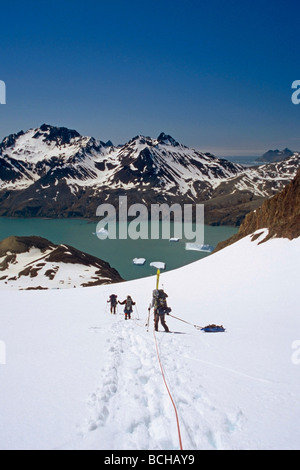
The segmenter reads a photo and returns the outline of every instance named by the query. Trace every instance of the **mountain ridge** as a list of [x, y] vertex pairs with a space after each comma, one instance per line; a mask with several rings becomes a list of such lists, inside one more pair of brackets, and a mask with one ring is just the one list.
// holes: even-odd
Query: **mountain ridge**
[[95, 219], [97, 207], [104, 202], [118, 207], [118, 196], [127, 195], [129, 204], [140, 203], [149, 206], [153, 203], [205, 204], [206, 223], [216, 225], [239, 225], [248, 211], [259, 207], [264, 199], [273, 195], [280, 190], [294, 177], [296, 170], [300, 165], [300, 155], [296, 153], [291, 157], [280, 163], [249, 168], [182, 145], [171, 136], [162, 132], [156, 139], [139, 135], [120, 146], [113, 146], [110, 141], [105, 143], [92, 137], [82, 136], [75, 130], [43, 124], [40, 128], [33, 129], [6, 137], [0, 145], [0, 216], [23, 217], [80, 217]]

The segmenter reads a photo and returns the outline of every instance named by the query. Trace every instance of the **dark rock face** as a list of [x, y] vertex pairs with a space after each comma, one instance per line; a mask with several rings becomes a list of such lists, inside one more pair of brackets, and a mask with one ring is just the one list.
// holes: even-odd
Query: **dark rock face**
[[70, 143], [72, 139], [80, 137], [80, 135], [77, 131], [68, 129], [63, 127], [55, 127], [45, 124], [43, 124], [33, 137], [35, 139], [42, 137], [45, 142], [52, 141], [57, 143], [61, 145], [65, 145]]

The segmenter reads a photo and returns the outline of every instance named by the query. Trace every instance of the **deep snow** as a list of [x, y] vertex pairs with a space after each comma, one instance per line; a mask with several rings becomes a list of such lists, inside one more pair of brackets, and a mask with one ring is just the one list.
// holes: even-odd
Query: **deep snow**
[[[148, 307], [155, 284], [155, 276], [117, 285], [80, 289], [41, 291], [1, 291], [0, 336], [6, 347], [6, 365], [0, 365], [0, 449], [137, 449], [166, 450], [179, 448], [174, 410], [163, 382], [156, 354], [151, 320], [149, 332], [145, 328]], [[167, 381], [178, 411], [184, 449], [300, 449], [299, 419], [300, 365], [293, 358], [295, 341], [300, 339], [299, 294], [299, 270], [300, 238], [295, 240], [275, 239], [258, 246], [247, 237], [232, 246], [188, 266], [161, 275], [161, 283], [168, 294], [173, 315], [200, 326], [211, 323], [224, 324], [227, 333], [212, 334], [204, 333], [190, 325], [167, 316], [168, 327], [179, 334], [156, 333], [160, 354]], [[128, 293], [138, 302], [133, 319], [125, 322], [120, 305], [117, 316], [110, 315], [106, 300], [114, 291], [122, 301]]]

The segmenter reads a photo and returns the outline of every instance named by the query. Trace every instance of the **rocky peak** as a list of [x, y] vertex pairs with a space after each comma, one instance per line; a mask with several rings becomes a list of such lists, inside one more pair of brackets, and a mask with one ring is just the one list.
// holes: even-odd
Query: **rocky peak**
[[171, 145], [177, 147], [180, 145], [172, 136], [168, 135], [163, 132], [157, 138], [158, 143], [167, 145]]
[[63, 127], [56, 127], [45, 124], [43, 124], [37, 131], [33, 136], [34, 139], [38, 139], [39, 137], [43, 137], [44, 142], [50, 141], [55, 142], [61, 145], [70, 144], [72, 139], [82, 137], [76, 130], [71, 130], [67, 128]]
[[1, 151], [14, 146], [19, 137], [23, 136], [24, 135], [24, 131], [20, 131], [19, 133], [15, 134], [11, 134], [3, 139], [2, 143], [0, 145], [0, 154], [1, 152]]
[[139, 146], [147, 146], [152, 147], [153, 145], [153, 139], [150, 137], [146, 137], [142, 135], [138, 135], [133, 138], [126, 144], [125, 143], [125, 147], [128, 146], [132, 147]]
[[101, 143], [100, 141], [101, 145], [105, 146], [106, 147], [113, 147], [114, 145], [112, 141], [110, 140], [109, 140], [106, 142], [105, 143], [101, 141]]

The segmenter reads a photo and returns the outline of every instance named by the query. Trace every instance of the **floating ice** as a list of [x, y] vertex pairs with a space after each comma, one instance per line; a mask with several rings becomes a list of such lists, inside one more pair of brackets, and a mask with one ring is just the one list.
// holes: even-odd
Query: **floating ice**
[[152, 262], [151, 261], [150, 266], [155, 267], [155, 268], [164, 270], [166, 268], [166, 264], [163, 262]]
[[102, 240], [104, 240], [108, 238], [109, 237], [109, 233], [105, 228], [101, 228], [100, 230], [96, 232], [97, 237]]
[[134, 258], [133, 260], [133, 264], [138, 265], [144, 265], [146, 261], [146, 259], [144, 258]]
[[210, 253], [213, 251], [214, 247], [210, 245], [199, 244], [195, 243], [186, 243], [185, 248], [186, 250], [197, 251], [205, 252]]

